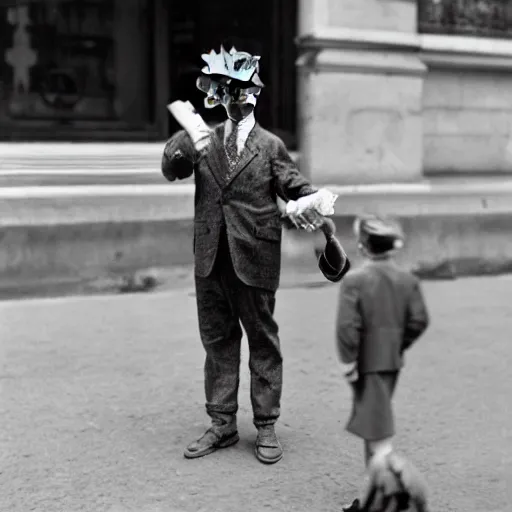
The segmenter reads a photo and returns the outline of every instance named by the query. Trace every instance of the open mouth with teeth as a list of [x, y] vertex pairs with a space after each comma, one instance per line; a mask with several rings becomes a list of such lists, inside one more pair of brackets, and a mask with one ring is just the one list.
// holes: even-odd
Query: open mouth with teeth
[[197, 80], [196, 84], [199, 90], [206, 94], [205, 102], [205, 106], [209, 108], [213, 108], [220, 104], [225, 106], [235, 104], [241, 105], [248, 104], [256, 105], [256, 100], [261, 91], [261, 88], [254, 86], [247, 87], [247, 83], [243, 83], [233, 79], [223, 76], [200, 76]]

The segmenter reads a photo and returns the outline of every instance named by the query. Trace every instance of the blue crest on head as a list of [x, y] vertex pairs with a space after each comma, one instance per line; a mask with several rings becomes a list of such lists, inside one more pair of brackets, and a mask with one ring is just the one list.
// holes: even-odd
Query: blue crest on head
[[215, 50], [211, 50], [210, 53], [206, 53], [201, 56], [207, 65], [202, 69], [202, 73], [206, 75], [220, 75], [235, 80], [243, 82], [249, 82], [252, 80], [258, 87], [264, 87], [257, 74], [259, 70], [259, 64], [260, 56], [253, 56], [247, 52], [237, 51], [234, 47], [228, 52], [221, 45], [220, 53], [216, 54]]

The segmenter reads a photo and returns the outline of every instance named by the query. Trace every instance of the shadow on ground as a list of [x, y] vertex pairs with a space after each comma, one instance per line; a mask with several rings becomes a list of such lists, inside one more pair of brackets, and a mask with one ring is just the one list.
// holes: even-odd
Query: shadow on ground
[[[178, 289], [194, 288], [193, 266], [176, 266], [168, 268], [154, 268], [112, 273], [108, 275], [64, 280], [46, 280], [42, 279], [25, 282], [21, 280], [0, 284], [0, 300], [35, 298], [47, 298], [63, 296], [73, 296], [114, 295], [140, 293], [163, 292]], [[473, 258], [459, 258], [461, 259], [444, 260], [434, 264], [418, 263], [411, 270], [423, 280], [452, 280], [465, 277], [495, 276], [512, 274], [512, 261], [491, 262], [485, 259]], [[283, 273], [281, 281], [281, 289], [306, 289], [332, 286], [313, 265], [306, 266], [287, 267]]]

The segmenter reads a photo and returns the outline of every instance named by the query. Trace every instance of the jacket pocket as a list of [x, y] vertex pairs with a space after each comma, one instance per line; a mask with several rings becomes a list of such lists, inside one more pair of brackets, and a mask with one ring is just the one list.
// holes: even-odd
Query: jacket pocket
[[277, 242], [281, 242], [281, 225], [277, 226], [272, 226], [254, 227], [254, 236], [258, 239], [266, 241]]
[[201, 235], [205, 235], [210, 233], [210, 228], [207, 223], [206, 221], [195, 221], [194, 226], [194, 231], [196, 236]]
[[193, 247], [193, 254], [195, 254], [198, 243], [199, 238], [199, 244], [204, 245], [207, 241], [200, 241], [209, 235], [211, 230], [206, 221], [195, 221], [194, 224]]

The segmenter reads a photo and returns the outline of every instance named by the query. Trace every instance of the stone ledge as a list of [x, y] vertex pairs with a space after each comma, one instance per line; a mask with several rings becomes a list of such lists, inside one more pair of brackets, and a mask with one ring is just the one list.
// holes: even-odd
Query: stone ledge
[[477, 37], [405, 33], [399, 32], [334, 28], [324, 27], [315, 31], [303, 35], [296, 38], [296, 43], [300, 50], [323, 49], [345, 49], [349, 48], [358, 49], [389, 51], [422, 51], [446, 53], [500, 57], [512, 57], [512, 41]]
[[419, 56], [427, 66], [439, 69], [452, 69], [456, 68], [468, 70], [487, 70], [508, 71], [512, 70], [512, 55], [509, 57], [501, 57], [485, 55], [468, 55], [446, 51], [440, 52], [427, 51], [423, 50]]
[[326, 27], [299, 37], [296, 41], [301, 54], [296, 63], [297, 67], [304, 72], [325, 72], [342, 71], [346, 73], [381, 74], [390, 74], [404, 76], [422, 76], [428, 68], [417, 58], [418, 43], [416, 35], [381, 31], [343, 29]]
[[512, 70], [512, 41], [470, 37], [434, 35], [419, 35], [420, 51], [420, 57], [427, 66], [438, 68], [460, 68], [468, 70]]
[[327, 48], [322, 50], [310, 50], [299, 57], [296, 63], [297, 67], [303, 72], [338, 72], [362, 74], [390, 74], [396, 76], [423, 76], [427, 70], [426, 66], [415, 55], [404, 53], [398, 53], [388, 52], [384, 54], [365, 51], [348, 49], [341, 51]]
[[[68, 176], [99, 177], [107, 176], [118, 177], [138, 175], [159, 176], [164, 183], [165, 181], [161, 173], [161, 162], [165, 141], [156, 143], [117, 143], [113, 142], [93, 143], [0, 143], [0, 179], [15, 179], [21, 177], [34, 177], [38, 176], [59, 177], [65, 178]], [[298, 153], [290, 150], [290, 155], [294, 161], [298, 162]]]
[[[184, 221], [96, 222], [77, 225], [20, 226], [0, 231], [2, 241], [0, 252], [0, 298], [109, 293], [147, 292], [175, 287], [192, 287], [193, 281], [191, 272], [193, 219]], [[507, 214], [467, 215], [398, 216], [403, 225], [407, 240], [406, 247], [399, 255], [399, 262], [424, 279], [453, 279], [460, 276], [479, 275], [495, 275], [512, 272], [512, 213]], [[318, 269], [314, 250], [322, 246], [325, 242], [320, 232], [314, 235], [285, 231], [283, 239], [283, 287], [296, 287], [329, 285]], [[356, 242], [352, 233], [353, 216], [343, 215], [335, 218], [338, 236], [355, 266], [359, 263]]]
[[[299, 69], [329, 71], [338, 70], [355, 73], [385, 72], [401, 75], [423, 75], [430, 67], [445, 68], [455, 67], [474, 70], [485, 69], [508, 70], [512, 69], [512, 41], [485, 38], [423, 34], [413, 34], [385, 31], [346, 29], [324, 27], [298, 37], [295, 42], [302, 54], [296, 62]], [[339, 55], [339, 50], [344, 50], [343, 54]]]
[[[13, 187], [0, 189], [0, 228], [19, 226], [81, 224], [91, 222], [125, 222], [185, 220], [193, 219], [195, 184], [163, 185], [112, 185], [53, 187]], [[425, 182], [421, 183], [342, 186], [325, 186], [339, 195], [336, 205], [337, 215], [357, 215], [369, 211], [389, 215], [425, 216], [430, 215], [468, 214], [475, 215], [512, 212], [512, 180], [503, 177], [503, 181], [478, 181], [474, 182], [457, 179], [450, 182]]]
[[322, 49], [326, 48], [335, 49], [344, 49], [348, 48], [377, 50], [384, 51], [394, 50], [397, 51], [413, 51], [419, 49], [419, 40], [417, 35], [400, 32], [367, 30], [348, 29], [344, 28], [323, 27], [296, 38], [296, 43], [299, 49]]
[[419, 44], [421, 50], [435, 52], [452, 53], [468, 55], [475, 55], [501, 57], [512, 57], [512, 41], [505, 39], [496, 39], [477, 37], [442, 35], [422, 34], [417, 36]]

